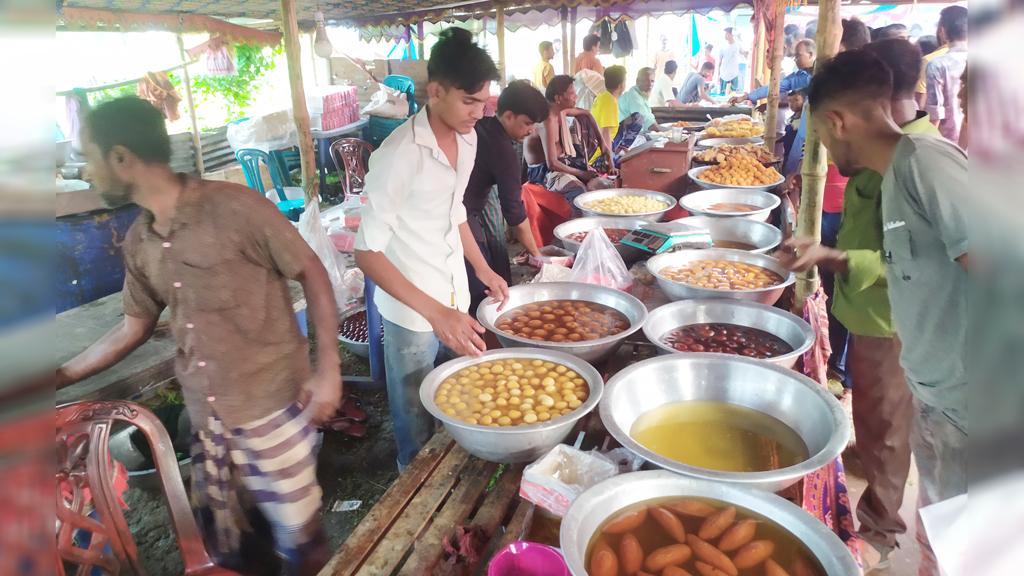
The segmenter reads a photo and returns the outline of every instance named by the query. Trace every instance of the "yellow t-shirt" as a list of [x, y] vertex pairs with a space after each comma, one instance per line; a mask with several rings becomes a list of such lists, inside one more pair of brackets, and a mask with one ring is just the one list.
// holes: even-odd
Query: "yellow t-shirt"
[[555, 74], [554, 69], [551, 63], [541, 60], [535, 67], [533, 77], [534, 84], [542, 93]]
[[619, 124], [619, 115], [617, 99], [609, 92], [605, 91], [597, 96], [591, 108], [591, 112], [599, 128], [610, 128], [609, 138], [613, 140], [617, 133]]
[[936, 58], [945, 54], [949, 51], [948, 45], [939, 48], [935, 51], [923, 57], [920, 77], [915, 92], [923, 94], [927, 93], [926, 71], [929, 62]]

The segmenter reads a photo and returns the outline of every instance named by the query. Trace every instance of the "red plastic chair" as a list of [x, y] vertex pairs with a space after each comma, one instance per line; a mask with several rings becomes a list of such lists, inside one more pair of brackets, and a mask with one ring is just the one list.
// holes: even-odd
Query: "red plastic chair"
[[[210, 559], [189, 505], [169, 435], [155, 415], [146, 408], [128, 401], [83, 401], [60, 406], [56, 411], [57, 471], [56, 475], [57, 571], [62, 576], [66, 574], [65, 565], [77, 565], [76, 574], [84, 576], [99, 568], [110, 574], [129, 573], [146, 574], [138, 558], [138, 550], [120, 506], [118, 494], [114, 491], [109, 441], [115, 422], [126, 422], [142, 430], [150, 445], [181, 552], [186, 576], [238, 576], [235, 572], [217, 567]], [[76, 545], [75, 531], [86, 531], [91, 535], [87, 549]], [[92, 518], [87, 508], [90, 503], [96, 512]]]
[[372, 144], [356, 138], [341, 138], [331, 143], [330, 148], [331, 156], [339, 170], [344, 172], [338, 176], [343, 181], [343, 189], [345, 196], [362, 194], [365, 183], [365, 178], [368, 167], [368, 158], [374, 149]]

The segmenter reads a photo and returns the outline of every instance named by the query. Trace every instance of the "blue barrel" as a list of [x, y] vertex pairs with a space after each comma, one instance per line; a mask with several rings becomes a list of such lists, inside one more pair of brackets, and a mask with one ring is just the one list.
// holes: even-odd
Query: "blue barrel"
[[141, 210], [135, 204], [118, 208], [56, 218], [56, 240], [57, 256], [56, 279], [56, 309], [58, 313], [98, 299], [122, 290], [125, 273], [121, 246], [128, 230]]

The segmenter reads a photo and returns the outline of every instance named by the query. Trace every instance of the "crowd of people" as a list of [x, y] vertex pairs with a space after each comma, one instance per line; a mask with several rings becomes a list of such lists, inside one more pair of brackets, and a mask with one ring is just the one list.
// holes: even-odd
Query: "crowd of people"
[[[82, 380], [118, 362], [148, 339], [166, 307], [178, 349], [176, 371], [195, 430], [193, 499], [216, 562], [249, 573], [262, 573], [260, 551], [274, 550], [292, 574], [315, 574], [326, 558], [315, 469], [315, 429], [341, 405], [342, 384], [335, 338], [318, 338], [315, 369], [293, 318], [285, 280], [301, 282], [317, 334], [337, 334], [337, 307], [327, 274], [316, 255], [274, 206], [241, 186], [177, 175], [170, 168], [170, 142], [160, 112], [137, 98], [121, 98], [95, 108], [87, 120], [83, 139], [95, 185], [113, 205], [133, 202], [145, 209], [125, 239], [124, 319], [113, 331], [57, 371], [58, 387]], [[832, 274], [832, 314], [850, 334], [846, 364], [853, 386], [854, 425], [868, 488], [857, 509], [861, 534], [877, 553], [873, 566], [881, 568], [907, 527], [898, 514], [913, 452], [920, 472], [922, 505], [965, 492], [967, 422], [964, 359], [968, 241], [961, 209], [967, 174], [959, 80], [966, 70], [967, 9], [945, 8], [936, 34], [941, 47], [927, 55], [905, 38], [906, 27], [890, 26], [873, 34], [856, 21], [845, 21], [841, 54], [815, 71], [815, 44], [807, 38], [792, 42], [795, 69], [781, 81], [792, 112], [786, 165], [802, 154], [802, 135], [811, 123], [823, 140], [842, 185], [831, 240], [820, 244], [798, 237], [787, 242], [780, 259], [795, 271], [817, 266]], [[674, 90], [679, 66], [672, 58], [637, 71], [634, 85], [627, 90], [627, 69], [598, 61], [596, 35], [585, 38], [575, 69], [600, 75], [604, 87], [589, 107], [579, 108], [576, 78], [554, 74], [552, 44], [542, 43], [533, 81], [513, 81], [499, 94], [495, 116], [482, 115], [499, 68], [468, 31], [454, 27], [443, 32], [427, 63], [427, 106], [396, 129], [370, 157], [362, 219], [355, 246], [355, 262], [378, 287], [374, 300], [384, 321], [387, 390], [400, 470], [409, 465], [434, 432], [434, 421], [419, 400], [419, 384], [435, 366], [452, 357], [484, 352], [483, 328], [470, 314], [487, 295], [505, 303], [511, 279], [506, 240], [488, 232], [487, 213], [494, 204], [527, 253], [540, 255], [521, 196], [522, 166], [514, 144], [522, 142], [527, 180], [572, 200], [585, 191], [614, 185], [619, 155], [632, 134], [657, 127], [651, 107], [705, 101], [717, 65], [720, 88], [737, 90], [739, 47], [730, 29], [717, 62], [711, 55]], [[934, 573], [934, 558], [921, 531], [924, 573]], [[764, 86], [733, 98], [758, 100], [768, 93]]]

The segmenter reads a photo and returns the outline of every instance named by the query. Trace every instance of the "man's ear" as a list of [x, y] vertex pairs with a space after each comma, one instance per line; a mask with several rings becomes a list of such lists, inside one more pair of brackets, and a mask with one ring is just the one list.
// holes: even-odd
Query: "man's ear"
[[445, 92], [445, 88], [438, 82], [435, 81], [427, 83], [426, 92], [429, 100], [435, 101], [439, 100], [443, 97]]
[[843, 111], [834, 109], [824, 111], [823, 116], [825, 120], [825, 124], [834, 136], [840, 139], [844, 139], [845, 138], [848, 126], [846, 115]]
[[122, 145], [114, 145], [107, 155], [107, 162], [116, 170], [124, 170], [129, 169], [134, 166], [137, 158], [132, 152]]

